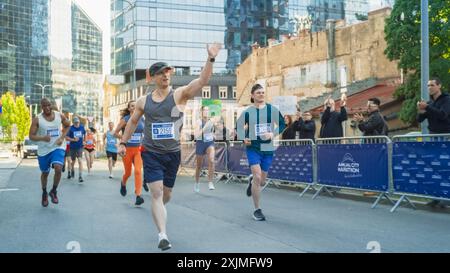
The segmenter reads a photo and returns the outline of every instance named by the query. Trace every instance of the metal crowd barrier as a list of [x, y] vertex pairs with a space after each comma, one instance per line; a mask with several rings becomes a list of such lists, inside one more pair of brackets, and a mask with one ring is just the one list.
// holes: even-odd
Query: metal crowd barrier
[[[306, 184], [307, 186], [300, 194], [300, 198], [310, 189], [314, 189], [315, 173], [316, 166], [315, 161], [315, 151], [314, 142], [310, 139], [300, 139], [296, 140], [274, 140], [274, 145], [277, 149], [274, 153], [274, 159], [268, 175], [269, 183], [273, 180], [298, 184]], [[278, 186], [274, 183], [275, 186]]]
[[401, 196], [400, 198], [391, 210], [393, 213], [405, 200], [411, 207], [416, 208], [407, 196], [422, 197], [446, 201], [450, 200], [450, 134], [419, 134], [417, 135], [409, 135], [393, 136], [393, 143], [392, 164], [393, 182], [393, 193]]
[[332, 188], [358, 190], [370, 191], [379, 193], [378, 197], [372, 206], [372, 209], [376, 207], [383, 197], [393, 203], [389, 196], [391, 169], [390, 152], [389, 146], [391, 142], [389, 138], [385, 136], [376, 136], [364, 137], [351, 137], [335, 138], [317, 139], [316, 143], [317, 157], [317, 184], [321, 186], [313, 197], [314, 200], [322, 191], [326, 191], [329, 195], [334, 196], [328, 188]]

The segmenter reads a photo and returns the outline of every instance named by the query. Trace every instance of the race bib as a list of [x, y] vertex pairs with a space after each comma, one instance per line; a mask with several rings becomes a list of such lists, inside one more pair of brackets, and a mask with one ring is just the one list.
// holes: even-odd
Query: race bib
[[152, 139], [155, 140], [169, 139], [173, 139], [175, 138], [174, 133], [174, 123], [169, 122], [167, 123], [152, 123]]
[[256, 124], [255, 127], [256, 136], [261, 136], [265, 134], [266, 133], [271, 133], [271, 125], [270, 123], [267, 123], [263, 124]]
[[142, 135], [142, 133], [134, 133], [131, 137], [131, 139], [127, 142], [130, 143], [137, 144], [141, 143]]
[[60, 136], [60, 130], [56, 128], [52, 129], [47, 129], [47, 135], [51, 137], [52, 138], [56, 138]]
[[213, 133], [206, 133], [208, 134], [204, 134], [204, 141], [205, 141], [209, 142], [214, 140], [214, 136]]
[[74, 131], [74, 137], [82, 138], [82, 135], [83, 137], [82, 131]]
[[92, 145], [93, 143], [93, 141], [91, 140], [87, 140], [86, 144], [87, 142], [87, 145]]
[[117, 144], [116, 143], [116, 140], [114, 139], [110, 139], [108, 142], [108, 144], [113, 145]]

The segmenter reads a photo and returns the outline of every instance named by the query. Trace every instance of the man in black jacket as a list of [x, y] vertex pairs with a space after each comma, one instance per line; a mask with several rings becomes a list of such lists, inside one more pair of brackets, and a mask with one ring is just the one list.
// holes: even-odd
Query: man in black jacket
[[[429, 123], [428, 128], [431, 134], [441, 134], [450, 133], [450, 95], [442, 93], [441, 88], [441, 81], [437, 78], [432, 78], [428, 83], [428, 88], [431, 99], [429, 102], [421, 101], [417, 103], [418, 113], [417, 118], [418, 122], [423, 122], [426, 118]], [[437, 200], [433, 200], [426, 205], [433, 207], [440, 205], [441, 208], [445, 208], [450, 203]]]
[[421, 101], [417, 103], [418, 110], [418, 114], [417, 118], [418, 122], [422, 122], [426, 119], [428, 119], [429, 124], [428, 128], [431, 134], [437, 134], [450, 133], [450, 95], [442, 93], [441, 88], [441, 81], [437, 78], [433, 78], [428, 82], [428, 86], [429, 92], [431, 99], [429, 102]]
[[367, 121], [364, 121], [364, 118], [362, 114], [358, 113], [354, 114], [354, 119], [358, 124], [359, 130], [363, 132], [363, 136], [387, 136], [388, 127], [384, 119], [379, 110], [379, 107], [381, 103], [378, 98], [370, 98], [367, 105], [369, 116]]
[[309, 112], [304, 112], [302, 115], [300, 112], [297, 114], [299, 118], [294, 124], [295, 124], [296, 131], [299, 131], [299, 138], [302, 139], [310, 139], [314, 141], [315, 141], [315, 134], [316, 128], [315, 123], [312, 119], [312, 114]]
[[345, 108], [347, 99], [344, 94], [341, 99], [341, 107], [340, 112], [335, 112], [335, 103], [333, 99], [329, 98], [325, 101], [325, 111], [321, 118], [321, 122], [322, 126], [320, 132], [320, 138], [324, 138], [343, 137], [343, 131], [342, 122], [347, 120], [347, 113]]

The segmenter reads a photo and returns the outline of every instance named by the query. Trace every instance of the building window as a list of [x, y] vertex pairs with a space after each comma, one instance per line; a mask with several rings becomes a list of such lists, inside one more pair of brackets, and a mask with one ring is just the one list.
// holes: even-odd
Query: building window
[[235, 87], [233, 87], [232, 98], [235, 99], [237, 98], [237, 88]]
[[211, 98], [211, 87], [207, 86], [208, 87], [203, 87], [202, 92], [202, 98], [207, 98], [207, 99]]
[[221, 86], [220, 88], [219, 86], [219, 98], [222, 99], [227, 99], [228, 97], [228, 87], [224, 86], [226, 87]]

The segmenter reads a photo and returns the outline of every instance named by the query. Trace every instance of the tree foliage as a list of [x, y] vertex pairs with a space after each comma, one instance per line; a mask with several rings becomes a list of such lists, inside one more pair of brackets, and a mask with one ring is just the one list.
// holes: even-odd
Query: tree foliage
[[[408, 123], [414, 123], [417, 112], [416, 107], [416, 103], [420, 100], [421, 56], [421, 0], [397, 0], [395, 4], [390, 17], [386, 19], [385, 34], [387, 45], [385, 52], [386, 56], [392, 61], [397, 59], [399, 67], [406, 75], [404, 83], [395, 92], [396, 97], [403, 100], [403, 105], [400, 115], [401, 120]], [[430, 77], [438, 77], [442, 80], [444, 89], [448, 89], [450, 85], [450, 28], [449, 24], [450, 12], [450, 0], [429, 0], [429, 24], [430, 56]]]
[[[2, 140], [9, 141], [14, 140], [23, 141], [28, 134], [31, 123], [30, 113], [27, 106], [24, 96], [20, 96], [15, 98], [11, 92], [7, 92], [1, 96], [1, 99], [3, 107], [3, 112], [0, 116], [0, 125], [3, 129], [4, 139]], [[13, 127], [15, 123], [17, 130], [17, 134], [13, 140]]]

